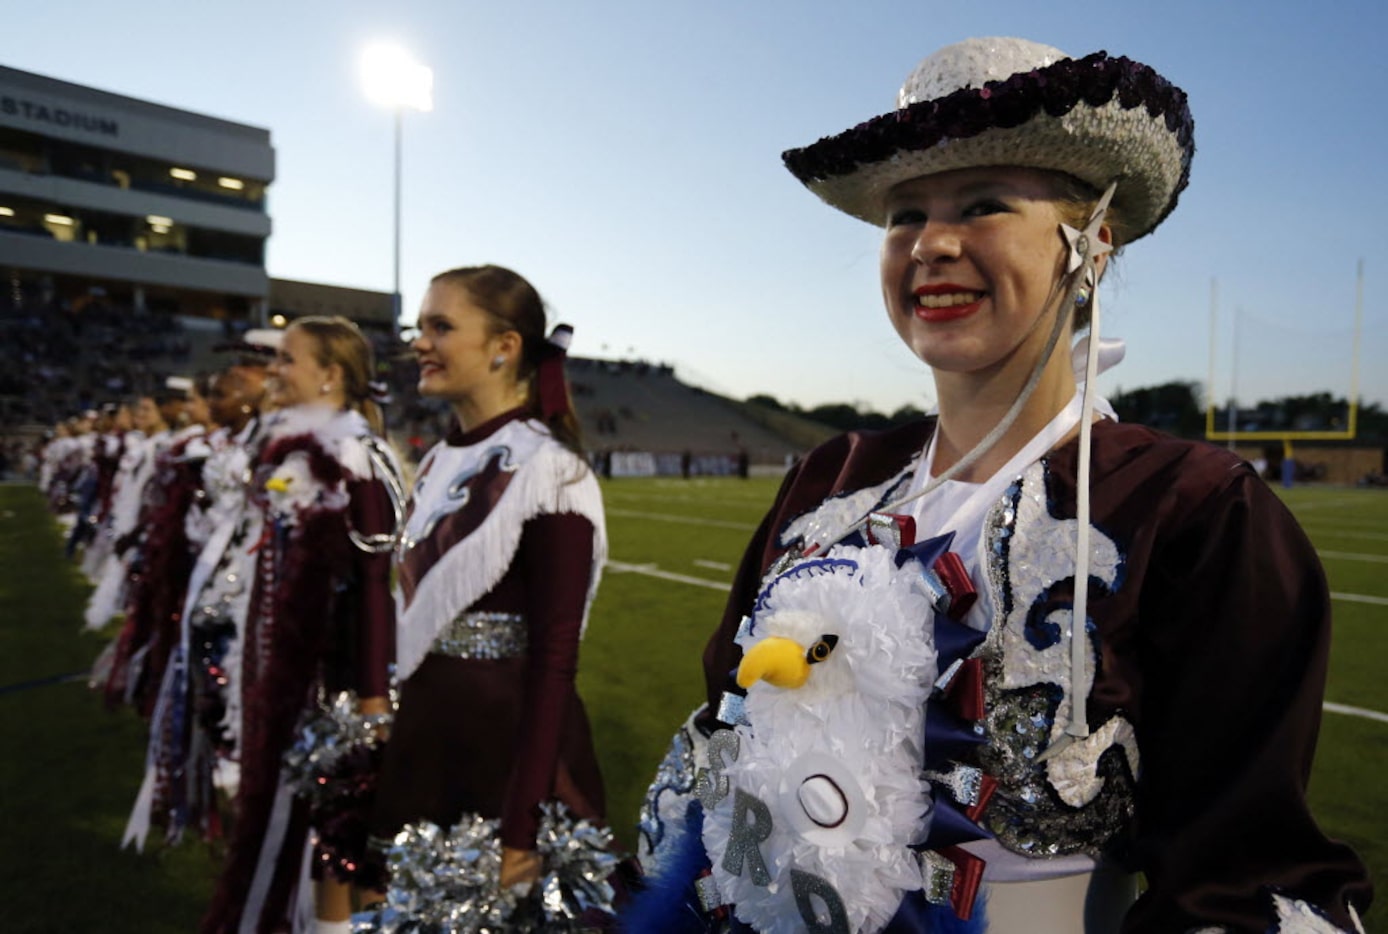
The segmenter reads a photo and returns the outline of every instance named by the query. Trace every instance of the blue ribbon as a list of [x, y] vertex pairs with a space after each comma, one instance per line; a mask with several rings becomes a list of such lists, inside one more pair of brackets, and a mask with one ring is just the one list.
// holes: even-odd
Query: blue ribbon
[[949, 801], [938, 795], [935, 802], [929, 833], [925, 842], [911, 847], [917, 850], [938, 849], [963, 843], [993, 837], [990, 833], [966, 817]]
[[956, 660], [967, 658], [985, 640], [987, 633], [959, 623], [940, 613], [936, 613], [934, 623], [934, 642], [938, 658], [938, 666], [941, 672]]
[[927, 569], [931, 567], [940, 556], [949, 550], [955, 536], [955, 532], [951, 531], [942, 535], [931, 538], [899, 550], [896, 559], [897, 566], [902, 567], [905, 563], [913, 558], [919, 561], [922, 567]]

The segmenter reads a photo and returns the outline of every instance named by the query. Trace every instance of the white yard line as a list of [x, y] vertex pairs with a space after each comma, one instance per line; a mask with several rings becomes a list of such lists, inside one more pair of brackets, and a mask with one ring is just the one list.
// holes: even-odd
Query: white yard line
[[730, 585], [726, 582], [714, 581], [660, 570], [655, 564], [632, 564], [608, 559], [606, 569], [611, 572], [620, 573], [635, 573], [679, 583], [683, 583], [724, 592], [728, 591]]
[[1347, 505], [1362, 505], [1363, 499], [1347, 497], [1321, 501], [1297, 502], [1294, 508], [1297, 512], [1339, 507]]
[[740, 508], [755, 507], [763, 510], [769, 506], [768, 498], [760, 493], [737, 496], [725, 496], [711, 497], [684, 490], [656, 493], [647, 493], [609, 488], [604, 491], [605, 499], [612, 502], [646, 501], [677, 502], [696, 502], [702, 504], [713, 504]]
[[608, 508], [605, 513], [610, 516], [617, 516], [625, 518], [632, 518], [725, 528], [746, 531], [755, 531], [756, 526], [751, 524], [668, 514], [643, 512], [631, 510]]
[[1322, 707], [1327, 711], [1340, 714], [1360, 717], [1388, 724], [1388, 714], [1368, 709], [1325, 701]]
[[1318, 550], [1318, 554], [1323, 558], [1328, 558], [1378, 563], [1388, 563], [1388, 555], [1356, 553], [1334, 551]]
[[[663, 571], [654, 564], [638, 564], [609, 560], [606, 564], [607, 570], [617, 573], [635, 573], [679, 583], [683, 583], [725, 592], [729, 587], [727, 583]], [[1388, 723], [1388, 714], [1376, 711], [1326, 701], [1323, 705], [1324, 709], [1330, 712]], [[1388, 605], [1388, 598], [1371, 597], [1360, 595], [1331, 593], [1332, 598], [1337, 599]], [[717, 562], [695, 561], [702, 566], [716, 566]], [[720, 569], [728, 567], [724, 564]]]
[[1310, 535], [1328, 538], [1354, 538], [1381, 541], [1388, 541], [1388, 534], [1380, 533], [1345, 531], [1337, 527], [1333, 528], [1305, 526], [1302, 528]]
[[[654, 563], [638, 564], [609, 560], [606, 567], [617, 573], [638, 573], [663, 579], [721, 590], [728, 590], [729, 584], [725, 581], [716, 581], [660, 570]], [[1331, 592], [1331, 598], [1340, 601], [1373, 605], [1388, 606], [1388, 597], [1336, 592]], [[718, 570], [730, 570], [729, 566], [713, 562], [695, 560], [696, 565]], [[668, 517], [674, 521], [696, 521], [683, 517]]]
[[1388, 598], [1370, 595], [1352, 594], [1335, 592], [1331, 592], [1330, 595], [1333, 600], [1383, 606], [1388, 606]]
[[694, 565], [712, 570], [727, 572], [732, 570], [732, 565], [728, 563], [701, 559], [695, 559], [693, 562]]

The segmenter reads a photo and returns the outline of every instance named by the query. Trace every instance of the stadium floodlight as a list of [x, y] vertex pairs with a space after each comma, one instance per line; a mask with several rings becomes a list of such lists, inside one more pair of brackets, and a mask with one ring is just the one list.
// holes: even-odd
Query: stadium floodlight
[[427, 113], [433, 109], [433, 69], [416, 61], [410, 53], [400, 46], [390, 42], [376, 42], [366, 47], [361, 58], [361, 72], [366, 96], [371, 103], [396, 110], [412, 109]]
[[361, 72], [366, 96], [371, 103], [391, 109], [394, 115], [394, 279], [392, 295], [392, 334], [398, 337], [401, 314], [400, 272], [401, 158], [402, 116], [406, 108], [429, 113], [433, 108], [433, 69], [416, 61], [408, 51], [393, 43], [377, 42], [366, 47], [361, 58]]

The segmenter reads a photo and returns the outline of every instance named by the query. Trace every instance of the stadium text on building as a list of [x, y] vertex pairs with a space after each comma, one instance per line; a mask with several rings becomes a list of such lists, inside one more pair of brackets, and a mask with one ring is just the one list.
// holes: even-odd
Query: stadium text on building
[[25, 99], [6, 96], [0, 98], [0, 113], [20, 116], [40, 122], [47, 122], [63, 127], [71, 126], [90, 131], [112, 136], [119, 136], [119, 123], [113, 119], [93, 116], [82, 112], [73, 112], [61, 107], [51, 107]]
[[161, 105], [10, 68], [0, 67], [0, 267], [9, 297], [29, 304], [70, 306], [96, 295], [118, 306], [223, 322], [255, 322], [264, 319], [270, 288], [264, 259], [271, 226], [265, 195], [275, 176], [275, 155], [268, 130]]

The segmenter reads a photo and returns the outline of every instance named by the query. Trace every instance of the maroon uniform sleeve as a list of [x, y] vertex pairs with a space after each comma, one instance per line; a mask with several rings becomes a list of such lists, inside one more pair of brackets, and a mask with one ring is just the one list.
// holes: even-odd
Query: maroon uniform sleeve
[[[357, 596], [357, 650], [354, 654], [353, 686], [359, 697], [381, 697], [388, 693], [390, 681], [389, 670], [395, 659], [395, 609], [390, 587], [391, 553], [368, 553], [354, 546], [352, 550], [357, 566], [359, 589]], [[349, 487], [351, 527], [362, 535], [389, 534], [394, 528], [394, 514], [385, 485], [378, 479], [353, 481]]]
[[576, 514], [548, 514], [526, 521], [516, 557], [524, 582], [529, 645], [522, 719], [502, 819], [502, 843], [515, 849], [534, 849], [540, 814], [538, 804], [551, 797], [570, 697], [574, 695], [582, 618], [592, 575], [593, 527], [589, 520]]
[[1236, 931], [1265, 931], [1272, 920], [1272, 891], [1303, 900], [1328, 913], [1346, 930], [1353, 929], [1344, 907], [1348, 897], [1363, 909], [1371, 894], [1363, 867], [1348, 846], [1328, 840], [1315, 824], [1304, 798], [1319, 727], [1330, 640], [1330, 608], [1327, 584], [1314, 549], [1285, 507], [1248, 469], [1233, 471], [1158, 548], [1143, 596], [1140, 655], [1144, 688], [1137, 728], [1142, 760], [1138, 791], [1136, 848], [1149, 886], [1125, 920], [1124, 932], [1168, 932], [1219, 924]]

